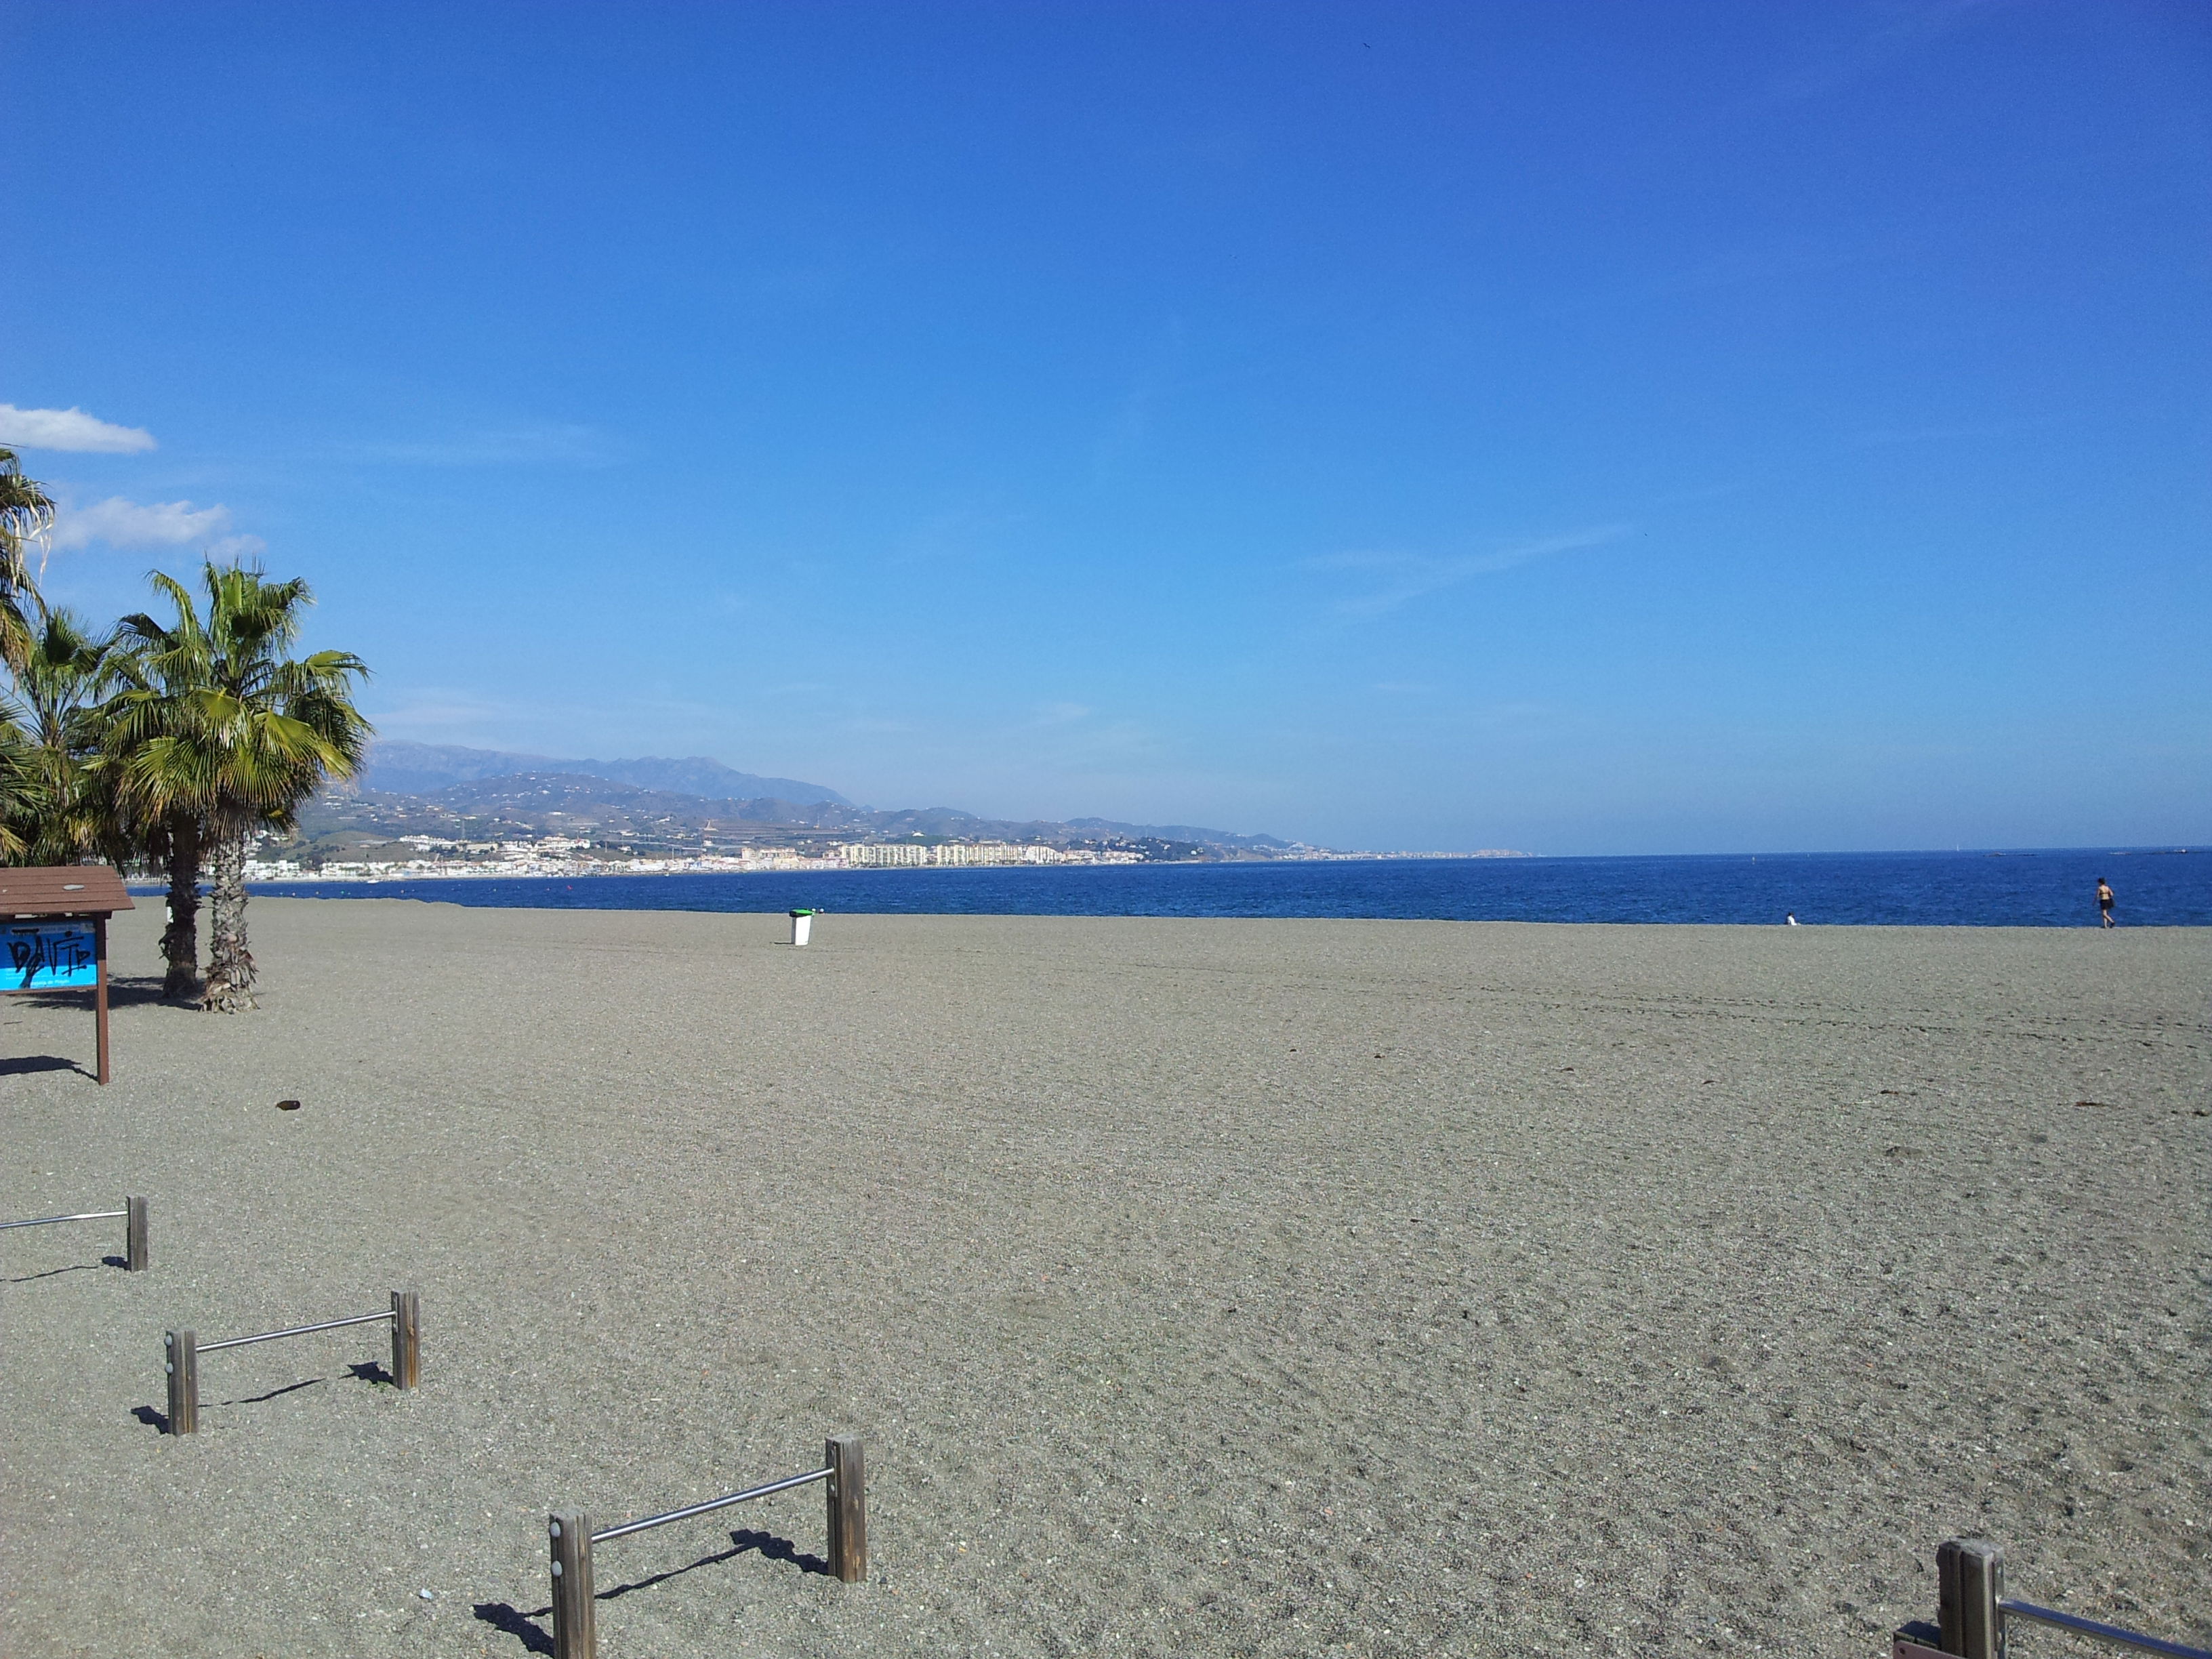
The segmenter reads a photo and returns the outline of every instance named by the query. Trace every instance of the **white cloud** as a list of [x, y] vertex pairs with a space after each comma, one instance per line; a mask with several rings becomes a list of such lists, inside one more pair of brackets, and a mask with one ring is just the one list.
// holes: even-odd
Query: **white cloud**
[[86, 507], [64, 506], [59, 513], [50, 541], [56, 550], [82, 549], [97, 542], [120, 550], [196, 546], [215, 557], [234, 557], [259, 552], [266, 545], [258, 537], [230, 533], [231, 511], [221, 503], [196, 508], [187, 501], [146, 505], [114, 496]]
[[1410, 600], [1480, 576], [1501, 572], [1538, 559], [1610, 544], [1632, 533], [1632, 526], [1613, 523], [1516, 544], [1487, 554], [1447, 557], [1380, 551], [1348, 552], [1319, 556], [1304, 562], [1309, 569], [1357, 571], [1375, 578], [1381, 583], [1371, 592], [1340, 601], [1337, 608], [1347, 615], [1377, 616]]
[[149, 432], [105, 422], [74, 406], [67, 410], [24, 409], [0, 403], [0, 446], [88, 453], [130, 453], [154, 450], [157, 442]]

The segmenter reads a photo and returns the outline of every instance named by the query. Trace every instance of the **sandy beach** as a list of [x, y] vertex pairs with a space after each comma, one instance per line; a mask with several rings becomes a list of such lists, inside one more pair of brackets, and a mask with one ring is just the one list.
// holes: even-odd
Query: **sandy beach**
[[[1933, 1616], [1935, 1545], [1969, 1531], [2002, 1540], [2014, 1593], [2198, 1644], [2212, 1643], [2212, 1345], [2208, 931], [1632, 928], [1446, 923], [826, 916], [801, 951], [770, 915], [469, 909], [394, 901], [255, 901], [263, 1012], [224, 1020], [154, 1003], [158, 900], [118, 921], [115, 1084], [98, 1089], [82, 998], [0, 1002], [0, 1219], [153, 1200], [155, 1269], [119, 1272], [120, 1223], [0, 1233], [0, 1651], [13, 1656], [520, 1655], [550, 1651], [544, 1514], [575, 1505], [603, 1527], [817, 1464], [827, 1433], [866, 1437], [873, 1562], [865, 1586], [827, 1578], [818, 1488], [602, 1546], [599, 1631], [605, 1656], [1765, 1653], [1874, 1659], [1898, 1622]], [[402, 1285], [422, 1290], [424, 1386], [406, 1395], [356, 1370], [387, 1355], [377, 1326], [207, 1356], [198, 1437], [159, 1433], [161, 1332], [189, 1325], [205, 1340], [375, 1308]], [[2018, 1653], [2066, 1652], [2056, 1632], [2028, 1632]]]

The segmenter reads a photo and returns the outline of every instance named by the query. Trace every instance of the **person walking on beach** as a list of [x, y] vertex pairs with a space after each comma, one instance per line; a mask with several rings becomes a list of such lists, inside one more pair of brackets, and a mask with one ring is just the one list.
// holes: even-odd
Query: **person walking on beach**
[[2117, 926], [2113, 915], [2115, 896], [2113, 890], [2101, 875], [2097, 881], [2096, 896], [2100, 911], [2101, 927], [2109, 929]]

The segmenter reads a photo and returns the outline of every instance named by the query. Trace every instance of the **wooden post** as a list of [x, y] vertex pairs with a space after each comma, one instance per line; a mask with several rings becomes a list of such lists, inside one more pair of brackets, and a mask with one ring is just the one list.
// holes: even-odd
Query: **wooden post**
[[98, 1084], [105, 1085], [110, 1082], [109, 999], [106, 938], [107, 918], [103, 915], [94, 917], [95, 965], [96, 1065]]
[[1937, 1554], [1940, 1628], [1944, 1652], [1967, 1659], [2002, 1659], [2001, 1616], [1996, 1601], [2002, 1592], [2002, 1552], [1999, 1546], [1987, 1540], [1950, 1540], [1940, 1546]]
[[827, 1480], [828, 1545], [830, 1571], [847, 1584], [866, 1581], [867, 1557], [864, 1459], [861, 1439], [855, 1435], [830, 1437], [825, 1444], [825, 1465], [831, 1470]]
[[166, 1364], [169, 1431], [173, 1437], [197, 1433], [198, 1402], [196, 1334], [192, 1329], [172, 1330], [166, 1334]]
[[392, 1374], [395, 1385], [402, 1390], [411, 1389], [419, 1384], [419, 1293], [413, 1290], [394, 1290], [390, 1292], [392, 1314]]
[[555, 1659], [597, 1659], [590, 1520], [578, 1512], [556, 1512], [548, 1520], [550, 1546]]
[[126, 1197], [126, 1270], [134, 1273], [146, 1271], [151, 1265], [150, 1257], [148, 1199], [140, 1197]]

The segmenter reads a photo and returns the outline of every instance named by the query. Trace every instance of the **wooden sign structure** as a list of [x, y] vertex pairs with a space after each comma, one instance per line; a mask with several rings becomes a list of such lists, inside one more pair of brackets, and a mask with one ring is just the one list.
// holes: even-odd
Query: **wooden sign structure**
[[107, 918], [116, 911], [136, 908], [118, 872], [105, 865], [0, 868], [0, 994], [18, 994], [78, 989], [93, 992], [97, 1030], [97, 1081], [103, 1085], [110, 1081], [109, 1001], [106, 939]]

